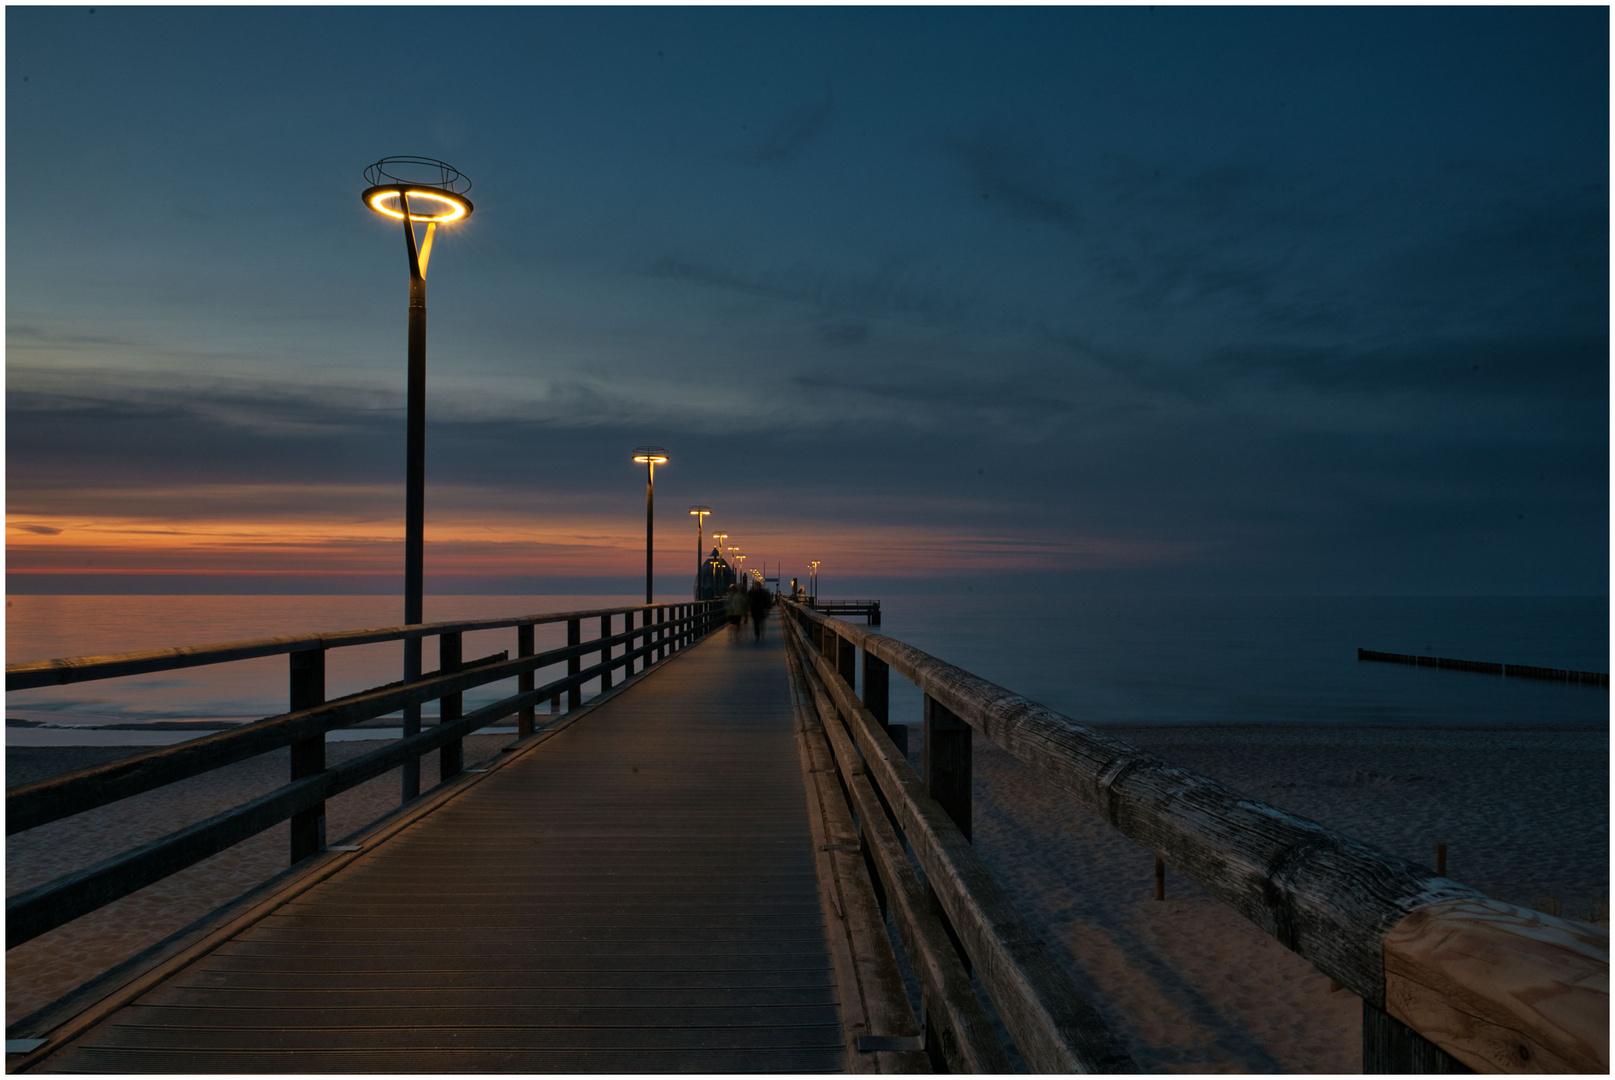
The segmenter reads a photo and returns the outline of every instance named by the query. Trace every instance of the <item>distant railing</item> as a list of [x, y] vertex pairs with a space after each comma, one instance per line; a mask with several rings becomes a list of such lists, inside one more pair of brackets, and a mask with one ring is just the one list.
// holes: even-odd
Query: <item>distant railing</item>
[[815, 610], [823, 614], [835, 616], [863, 616], [867, 625], [881, 625], [880, 600], [856, 599], [829, 600], [821, 598], [811, 598], [809, 604]]
[[[794, 674], [807, 683], [845, 786], [859, 809], [862, 842], [879, 874], [937, 1034], [954, 1069], [995, 1073], [1004, 1059], [951, 942], [956, 939], [1034, 1071], [1128, 1071], [1131, 1066], [1113, 1037], [1054, 965], [971, 851], [971, 735], [979, 732], [1363, 999], [1364, 1072], [1608, 1072], [1608, 930], [1511, 905], [1286, 811], [1260, 803], [897, 641], [795, 603], [786, 603]], [[907, 764], [906, 727], [890, 725], [888, 688], [893, 669], [924, 693], [924, 776]], [[935, 895], [947, 926], [936, 927], [899, 841], [899, 829]], [[862, 680], [855, 678], [857, 652], [863, 652]]]
[[[7, 949], [21, 944], [290, 819], [290, 862], [296, 863], [325, 849], [325, 800], [439, 749], [441, 782], [448, 782], [463, 770], [462, 738], [515, 713], [518, 740], [534, 734], [536, 704], [566, 695], [570, 710], [582, 705], [582, 685], [599, 678], [602, 693], [611, 687], [617, 668], [628, 676], [699, 640], [721, 623], [722, 604], [715, 602], [646, 605], [294, 636], [113, 655], [8, 664], [7, 690], [111, 678], [280, 654], [289, 655], [289, 712], [137, 756], [6, 790], [8, 836], [284, 747], [291, 747], [290, 782], [261, 797], [140, 847], [7, 898]], [[325, 701], [325, 653], [331, 648], [438, 636], [441, 668], [414, 681], [392, 683]], [[440, 701], [440, 723], [351, 760], [327, 767], [325, 733], [432, 700]], [[460, 657], [463, 633], [513, 627], [517, 629], [517, 657], [502, 652], [466, 662]], [[471, 688], [515, 677], [518, 693], [461, 716], [462, 694]], [[565, 622], [567, 646], [534, 654], [534, 626]], [[567, 674], [535, 688], [535, 671], [564, 663]], [[599, 636], [583, 641], [582, 623], [598, 618]], [[585, 669], [583, 659], [598, 654], [599, 660]], [[621, 617], [624, 629], [613, 633], [613, 620]]]

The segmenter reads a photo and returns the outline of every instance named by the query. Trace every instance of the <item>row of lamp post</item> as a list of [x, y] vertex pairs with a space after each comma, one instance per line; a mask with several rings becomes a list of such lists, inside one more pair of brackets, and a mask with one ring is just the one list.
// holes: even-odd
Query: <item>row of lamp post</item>
[[[364, 170], [368, 185], [361, 199], [370, 210], [403, 224], [410, 287], [407, 326], [407, 380], [404, 623], [412, 626], [423, 622], [426, 335], [425, 277], [438, 225], [466, 221], [475, 209], [465, 194], [471, 188], [471, 180], [443, 161], [407, 156], [382, 159]], [[646, 466], [646, 604], [653, 603], [654, 497], [655, 467], [670, 461], [664, 447], [642, 445], [633, 451], [633, 462]], [[421, 677], [422, 640], [418, 637], [404, 641], [404, 678], [407, 683]], [[412, 759], [403, 766], [403, 798], [408, 801], [420, 793], [419, 762]], [[709, 506], [692, 506], [690, 512], [698, 522], [697, 574], [704, 556], [704, 518], [712, 512]], [[403, 708], [403, 734], [407, 737], [420, 731], [420, 704]], [[737, 580], [744, 557], [737, 546], [724, 548], [728, 533], [714, 533], [720, 551], [731, 554]], [[418, 225], [425, 225], [424, 234], [417, 238]]]

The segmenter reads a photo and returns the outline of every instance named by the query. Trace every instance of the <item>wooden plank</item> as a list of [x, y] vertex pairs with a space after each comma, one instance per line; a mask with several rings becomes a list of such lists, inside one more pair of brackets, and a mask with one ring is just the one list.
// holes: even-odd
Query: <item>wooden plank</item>
[[595, 1073], [619, 1075], [659, 1072], [764, 1074], [777, 1073], [797, 1074], [840, 1071], [840, 1049], [802, 1050], [659, 1050], [619, 1051], [574, 1049], [555, 1051], [505, 1049], [477, 1051], [444, 1047], [435, 1049], [402, 1051], [288, 1051], [277, 1054], [216, 1052], [179, 1055], [158, 1051], [86, 1050], [82, 1056], [84, 1071], [112, 1073], [182, 1073], [229, 1074], [247, 1072], [376, 1073], [441, 1072], [490, 1073]]
[[852, 740], [822, 685], [810, 674], [806, 677], [844, 783], [852, 794], [859, 816], [860, 830], [893, 907], [895, 917], [910, 963], [921, 983], [928, 1008], [928, 1028], [936, 1034], [937, 1049], [951, 1073], [1002, 1074], [1015, 1071], [971, 985], [971, 981], [937, 912], [931, 895], [916, 877], [885, 809], [868, 778]]
[[1523, 1073], [1609, 1073], [1609, 934], [1606, 928], [1559, 918], [1490, 899], [1449, 901], [1415, 910], [1384, 936], [1387, 1011], [1475, 1071]]
[[[769, 713], [786, 702], [778, 651], [728, 649], [711, 640], [628, 686], [611, 704], [499, 768], [279, 910], [237, 934], [230, 951], [199, 957], [36, 1063], [47, 1070], [158, 1068], [164, 1071], [447, 1071], [504, 1070], [579, 1072], [604, 1067], [654, 1072], [700, 1067], [807, 1072], [843, 1066], [842, 1035], [814, 879], [805, 876], [813, 856], [788, 713]], [[705, 899], [683, 882], [662, 905], [646, 904], [688, 851], [702, 865], [727, 851], [732, 870], [710, 877]], [[711, 708], [715, 673], [730, 662], [747, 666], [729, 691], [733, 707]], [[601, 884], [545, 898], [545, 880], [558, 871], [574, 884], [593, 872]], [[311, 1024], [329, 1006], [373, 1009], [378, 1017]], [[766, 808], [770, 800], [797, 810], [796, 858], [788, 859], [786, 815]], [[751, 856], [753, 840], [790, 879], [770, 880]], [[669, 856], [638, 879], [645, 845], [659, 845]], [[339, 929], [323, 940], [285, 941], [315, 923]], [[578, 1021], [584, 1007], [616, 1010], [607, 1027]], [[714, 802], [729, 815], [726, 827], [705, 832], [689, 824], [724, 820], [706, 810]], [[507, 1012], [479, 1022], [444, 1009], [485, 1010], [491, 1005]], [[616, 894], [624, 911], [616, 915], [589, 898]], [[373, 942], [352, 956], [356, 926]], [[312, 916], [326, 903], [356, 915]], [[475, 871], [476, 893], [461, 888], [461, 874]], [[808, 894], [805, 905], [789, 898], [790, 883]], [[645, 939], [673, 937], [664, 948], [645, 948]], [[422, 934], [434, 934], [431, 951], [416, 950]]]
[[804, 647], [800, 654], [813, 662], [817, 675], [850, 727], [867, 766], [881, 788], [942, 907], [1023, 1056], [1034, 1071], [1123, 1073], [1137, 1071], [1123, 1046], [1053, 958], [1045, 944], [1003, 892], [944, 809], [928, 796], [921, 780], [823, 656], [815, 656]]
[[[987, 738], [1079, 800], [1081, 804], [1211, 893], [1364, 1000], [1384, 1007], [1385, 987], [1381, 941], [1385, 932], [1413, 910], [1446, 900], [1482, 897], [1480, 893], [1408, 861], [1374, 849], [1312, 821], [1248, 798], [1216, 781], [1181, 768], [905, 644], [837, 620], [835, 630], [876, 655]], [[823, 616], [795, 605], [791, 612], [818, 631]]]
[[787, 650], [786, 659], [794, 705], [795, 729], [801, 754], [804, 784], [809, 803], [822, 904], [831, 929], [829, 937], [843, 1015], [842, 1035], [848, 1073], [929, 1073], [929, 1056], [918, 1050], [860, 1050], [859, 1038], [920, 1034], [921, 1027], [911, 1008], [885, 928], [881, 909], [857, 846], [855, 823], [836, 780], [833, 756], [823, 736], [821, 720], [804, 692], [801, 662], [795, 650]]
[[1470, 1074], [1474, 1071], [1408, 1026], [1365, 1000], [1362, 1004], [1362, 1073], [1367, 1074]]

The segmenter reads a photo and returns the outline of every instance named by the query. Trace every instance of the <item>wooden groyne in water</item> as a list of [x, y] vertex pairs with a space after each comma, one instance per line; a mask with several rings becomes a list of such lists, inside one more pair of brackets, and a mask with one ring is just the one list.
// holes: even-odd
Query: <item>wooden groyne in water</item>
[[1609, 673], [1592, 672], [1524, 665], [1383, 652], [1359, 648], [1357, 652], [1359, 661], [1375, 661], [1414, 666], [1466, 671], [1503, 676], [1573, 683], [1609, 688]]

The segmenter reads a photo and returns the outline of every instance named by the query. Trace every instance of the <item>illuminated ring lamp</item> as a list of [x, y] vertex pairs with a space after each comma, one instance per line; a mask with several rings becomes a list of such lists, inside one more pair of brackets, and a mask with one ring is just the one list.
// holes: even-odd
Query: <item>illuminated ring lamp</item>
[[[363, 170], [369, 186], [360, 195], [366, 208], [403, 226], [410, 283], [408, 317], [404, 593], [404, 624], [413, 625], [423, 622], [425, 402], [426, 386], [426, 325], [425, 276], [437, 225], [468, 219], [474, 207], [466, 196], [472, 181], [447, 163], [424, 157], [398, 156], [381, 159]], [[404, 680], [411, 683], [421, 676], [421, 638], [404, 641]], [[419, 758], [411, 758], [402, 764], [403, 798], [407, 801], [419, 794]], [[440, 775], [446, 778], [460, 771], [462, 764], [460, 743], [443, 745]], [[420, 731], [420, 704], [405, 705], [402, 726], [405, 737]], [[424, 237], [417, 243], [416, 224], [426, 224]]]

